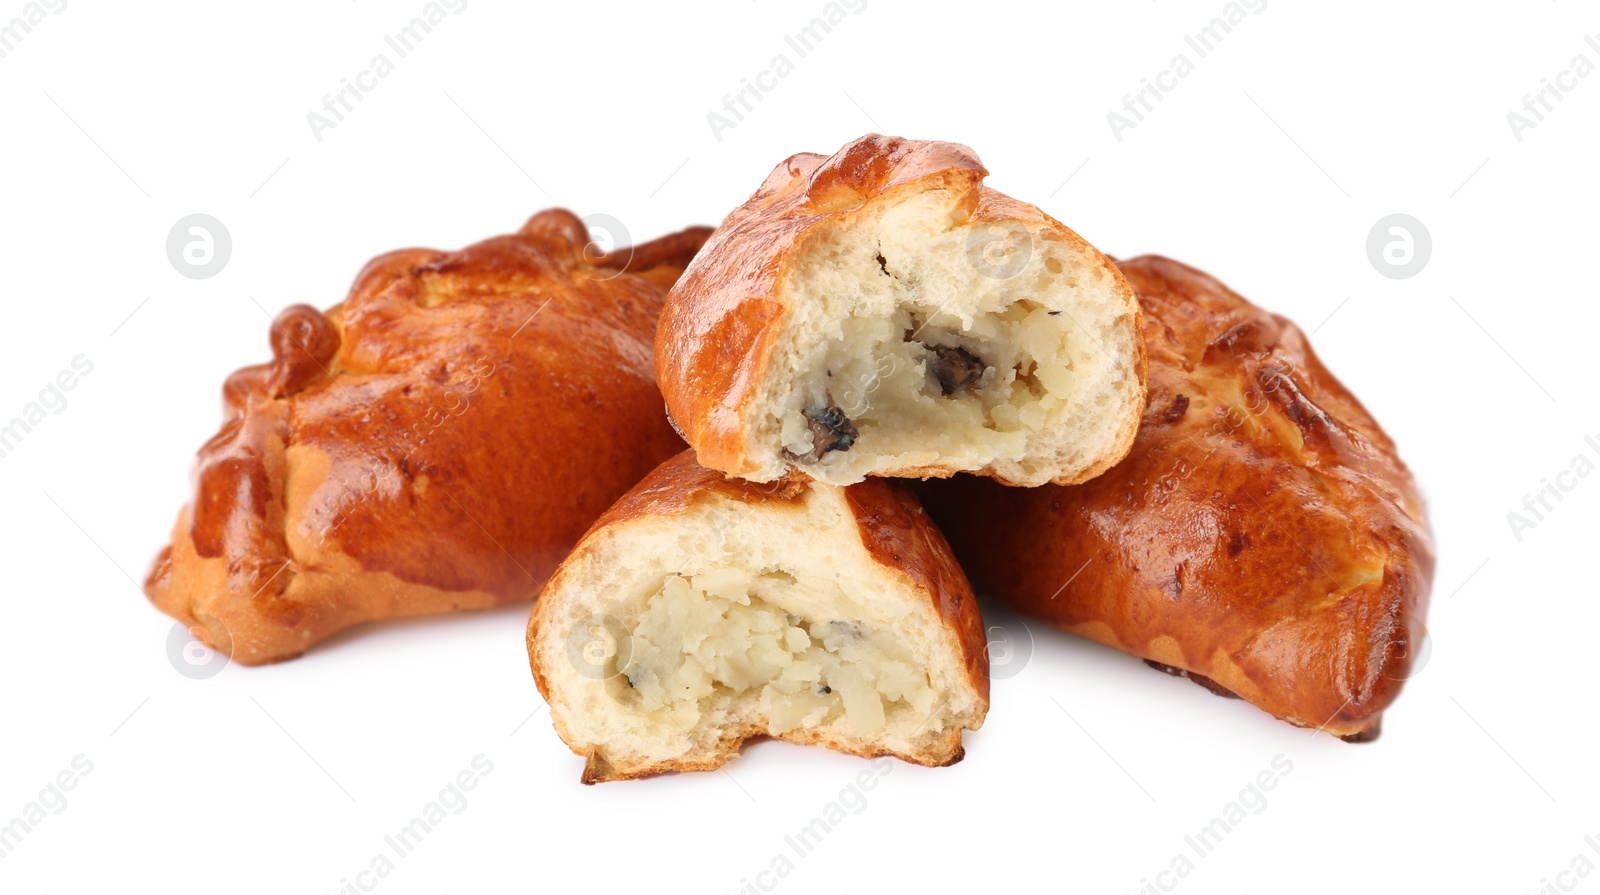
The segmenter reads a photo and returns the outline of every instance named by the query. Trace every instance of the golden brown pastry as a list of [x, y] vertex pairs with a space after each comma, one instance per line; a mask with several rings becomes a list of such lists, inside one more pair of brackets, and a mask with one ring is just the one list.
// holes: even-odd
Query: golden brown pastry
[[782, 162], [748, 201], [728, 216], [672, 291], [657, 339], [658, 373], [670, 414], [704, 466], [762, 483], [796, 471], [832, 484], [852, 484], [869, 475], [927, 477], [972, 470], [1017, 485], [1083, 482], [1108, 468], [1128, 451], [1143, 408], [1145, 367], [1136, 300], [1116, 266], [1075, 233], [1036, 208], [982, 186], [986, 171], [970, 148], [869, 134], [828, 157], [803, 152]]
[[1142, 257], [1120, 265], [1140, 297], [1150, 361], [1148, 408], [1132, 452], [1115, 468], [1085, 485], [1014, 490], [976, 479], [930, 484], [925, 496], [978, 588], [1069, 631], [1134, 654], [1171, 673], [1183, 674], [1218, 692], [1237, 695], [1287, 721], [1358, 741], [1376, 736], [1381, 713], [1396, 697], [1420, 645], [1434, 558], [1421, 498], [1394, 445], [1363, 407], [1320, 363], [1300, 330], [1283, 318], [1260, 310], [1200, 271], [1160, 257]]
[[877, 478], [843, 489], [798, 477], [765, 485], [730, 479], [697, 465], [688, 451], [660, 466], [600, 519], [546, 585], [529, 625], [528, 644], [533, 674], [563, 741], [587, 762], [581, 780], [590, 784], [663, 772], [714, 769], [735, 756], [746, 738], [768, 736], [869, 757], [889, 754], [927, 766], [949, 765], [962, 758], [961, 730], [980, 727], [988, 707], [988, 654], [973, 593], [944, 540], [906, 487]]
[[413, 249], [380, 256], [361, 271], [348, 298], [324, 314], [304, 304], [284, 309], [271, 328], [274, 361], [235, 372], [224, 386], [225, 425], [198, 454], [195, 501], [184, 509], [145, 584], [146, 593], [160, 610], [204, 631], [210, 643], [246, 665], [288, 659], [345, 627], [374, 619], [482, 608], [532, 597], [589, 524], [646, 472], [683, 448], [665, 418], [653, 373], [652, 341], [665, 292], [710, 231], [700, 227], [610, 255], [594, 253], [584, 224], [567, 210], [548, 210], [533, 217], [520, 231], [454, 252]]

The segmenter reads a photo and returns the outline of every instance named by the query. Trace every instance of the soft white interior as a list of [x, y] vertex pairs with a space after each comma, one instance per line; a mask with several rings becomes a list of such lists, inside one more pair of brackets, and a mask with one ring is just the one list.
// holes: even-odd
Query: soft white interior
[[[821, 738], [867, 742], [905, 754], [949, 739], [951, 727], [974, 727], [981, 718], [980, 699], [967, 680], [958, 645], [925, 597], [908, 592], [903, 580], [869, 559], [840, 491], [814, 489], [797, 503], [737, 504], [711, 495], [671, 523], [653, 516], [603, 531], [582, 563], [583, 590], [544, 594], [553, 617], [541, 621], [538, 648], [555, 671], [553, 703], [574, 742], [594, 744], [612, 765], [626, 768], [711, 755], [745, 732], [817, 731]], [[620, 641], [601, 674], [576, 670], [566, 644], [570, 631], [592, 629], [599, 618]]]
[[[1003, 225], [958, 225], [953, 195], [937, 189], [874, 205], [824, 232], [811, 231], [781, 286], [792, 310], [775, 368], [784, 374], [768, 379], [759, 399], [765, 410], [748, 434], [765, 468], [753, 478], [772, 479], [793, 463], [820, 480], [847, 485], [871, 474], [939, 465], [955, 470], [993, 469], [1018, 485], [1071, 476], [1100, 462], [1139, 415], [1136, 332], [1126, 295], [1098, 258], [1087, 256], [1051, 228], [1014, 222]], [[837, 414], [847, 418], [855, 440], [838, 439]], [[939, 380], [955, 357], [959, 383]]]
[[622, 672], [628, 686], [616, 695], [653, 717], [690, 729], [704, 717], [742, 702], [764, 714], [767, 728], [775, 734], [837, 722], [857, 736], [881, 735], [888, 727], [888, 714], [909, 707], [918, 721], [934, 708], [934, 691], [908, 646], [890, 629], [862, 629], [857, 622], [837, 617], [837, 592], [821, 602], [786, 573], [770, 572], [754, 576], [743, 570], [722, 567], [689, 576], [674, 573], [648, 601], [632, 632], [631, 661]]

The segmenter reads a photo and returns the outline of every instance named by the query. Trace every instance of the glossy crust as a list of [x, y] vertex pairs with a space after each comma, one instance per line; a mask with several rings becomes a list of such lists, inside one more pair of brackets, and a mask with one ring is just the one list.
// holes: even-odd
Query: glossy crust
[[454, 252], [414, 249], [382, 255], [363, 268], [346, 300], [324, 314], [304, 304], [284, 309], [270, 330], [274, 361], [234, 372], [224, 387], [225, 424], [198, 454], [195, 502], [184, 508], [144, 587], [154, 604], [245, 665], [288, 659], [345, 627], [374, 619], [481, 608], [532, 597], [591, 521], [647, 471], [683, 447], [665, 419], [653, 372], [652, 344], [663, 295], [710, 231], [700, 227], [609, 256], [593, 251], [584, 224], [568, 211], [551, 209], [535, 216], [519, 231]]
[[[874, 478], [844, 488], [862, 543], [873, 560], [900, 576], [908, 586], [926, 597], [959, 646], [967, 680], [980, 697], [986, 710], [989, 694], [987, 638], [972, 589], [942, 533], [935, 526], [912, 491], [902, 483]], [[575, 559], [585, 550], [585, 543], [606, 529], [638, 519], [680, 515], [705, 494], [716, 494], [741, 503], [794, 503], [810, 488], [831, 488], [797, 476], [764, 485], [731, 478], [697, 464], [693, 451], [686, 451], [659, 466], [597, 521], [572, 554]], [[768, 732], [753, 728], [726, 730], [717, 755], [707, 760], [684, 760], [635, 772], [619, 772], [596, 753], [577, 748], [558, 711], [551, 714], [558, 733], [586, 762], [581, 781], [586, 784], [642, 777], [665, 772], [715, 769], [737, 754], [743, 742]], [[799, 728], [776, 738], [804, 745], [817, 745], [867, 758], [888, 755], [927, 766], [947, 766], [962, 760], [961, 728], [950, 729], [951, 740], [943, 754], [902, 753], [863, 747], [857, 742], [814, 729]], [[543, 699], [551, 703], [550, 670], [542, 664], [535, 646], [548, 601], [536, 604], [526, 636], [533, 676]], [[547, 592], [563, 587], [576, 564], [570, 560], [551, 577]]]
[[[940, 188], [959, 196], [973, 223], [1019, 221], [1100, 260], [1108, 276], [1121, 280], [1115, 265], [1079, 236], [1034, 207], [982, 185], [988, 172], [970, 148], [956, 143], [910, 140], [873, 134], [858, 139], [831, 156], [799, 152], [778, 165], [758, 190], [720, 225], [670, 294], [657, 337], [657, 372], [671, 419], [705, 466], [736, 476], [748, 476], [761, 466], [746, 450], [744, 428], [777, 340], [787, 307], [775, 289], [810, 233], [860, 211], [869, 202]], [[1109, 468], [1132, 443], [1138, 420], [1130, 419], [1105, 459], [1075, 479], [1087, 480]], [[892, 470], [893, 475], [907, 477], [950, 476], [951, 469], [935, 466]], [[1137, 358], [1137, 378], [1144, 381], [1146, 358]]]
[[1421, 642], [1433, 568], [1433, 551], [1420, 495], [1389, 438], [1356, 399], [1322, 366], [1297, 326], [1252, 305], [1209, 276], [1163, 257], [1143, 257], [1120, 264], [1141, 299], [1150, 358], [1149, 403], [1138, 438], [1128, 457], [1102, 477], [1078, 486], [1012, 490], [974, 479], [930, 484], [924, 496], [980, 590], [1067, 630], [1137, 655], [1218, 691], [1234, 693], [1284, 720], [1355, 740], [1375, 737], [1382, 711], [1396, 698]]

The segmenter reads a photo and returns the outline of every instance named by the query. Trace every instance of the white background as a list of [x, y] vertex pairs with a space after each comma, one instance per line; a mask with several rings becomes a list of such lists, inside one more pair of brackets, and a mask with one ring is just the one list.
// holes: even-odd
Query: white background
[[[267, 315], [290, 303], [335, 304], [368, 256], [410, 244], [452, 248], [504, 231], [551, 204], [618, 217], [637, 240], [722, 217], [793, 151], [830, 151], [871, 129], [974, 146], [1001, 190], [1037, 203], [1118, 257], [1156, 251], [1200, 266], [1315, 333], [1321, 355], [1389, 429], [1425, 488], [1439, 548], [1430, 658], [1387, 717], [1380, 742], [1358, 747], [1287, 725], [1110, 651], [1034, 626], [1031, 656], [994, 683], [992, 712], [959, 766], [935, 771], [895, 763], [870, 796], [777, 886], [783, 892], [1018, 889], [1136, 893], [1279, 754], [1294, 765], [1266, 801], [1172, 889], [1178, 892], [1537, 891], [1547, 883], [1600, 893], [1600, 876], [1561, 875], [1600, 833], [1593, 688], [1600, 476], [1587, 477], [1519, 541], [1506, 516], [1600, 438], [1594, 331], [1599, 75], [1588, 76], [1519, 142], [1505, 116], [1582, 53], [1599, 64], [1600, 10], [1577, 3], [1269, 3], [1202, 60], [1185, 44], [1225, 3], [962, 4], [868, 0], [802, 60], [785, 43], [824, 3], [518, 4], [469, 0], [318, 142], [305, 120], [425, 4], [405, 2], [119, 3], [72, 0], [0, 59], [0, 253], [5, 263], [0, 417], [10, 419], [80, 353], [94, 369], [0, 466], [5, 620], [0, 625], [0, 824], [81, 754], [94, 768], [0, 865], [4, 892], [336, 892], [476, 755], [494, 763], [461, 812], [444, 822], [373, 891], [739, 891], [868, 764], [817, 749], [758, 744], [721, 772], [586, 788], [533, 688], [522, 643], [527, 608], [365, 627], [278, 667], [229, 667], [205, 682], [180, 676], [166, 653], [171, 624], [137, 589], [187, 493], [192, 452], [217, 429], [223, 376], [268, 357]], [[181, 278], [165, 257], [168, 228], [195, 211], [223, 220], [235, 243], [229, 266], [211, 280]], [[1432, 260], [1411, 280], [1381, 277], [1365, 255], [1368, 229], [1394, 211], [1416, 216], [1432, 232]], [[1115, 138], [1105, 116], [1185, 51], [1195, 68], [1139, 125]], [[795, 68], [735, 127], [715, 138], [706, 116], [783, 52]], [[0, 0], [0, 22], [25, 4]]]

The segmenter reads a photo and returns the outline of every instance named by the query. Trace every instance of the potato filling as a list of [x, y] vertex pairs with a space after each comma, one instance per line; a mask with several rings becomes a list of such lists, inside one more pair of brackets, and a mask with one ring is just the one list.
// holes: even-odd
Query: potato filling
[[629, 660], [614, 681], [613, 695], [653, 720], [665, 720], [688, 732], [704, 719], [715, 724], [728, 714], [758, 707], [773, 734], [842, 722], [856, 736], [880, 733], [894, 714], [914, 711], [923, 718], [933, 710], [934, 690], [906, 645], [890, 632], [865, 628], [857, 621], [802, 610], [836, 602], [804, 593], [792, 577], [779, 571], [757, 575], [731, 568], [702, 573], [669, 575], [659, 590], [646, 599], [632, 631]]
[[857, 444], [883, 456], [967, 446], [976, 435], [999, 455], [1020, 455], [1027, 435], [1053, 424], [1072, 391], [1072, 371], [1066, 362], [1070, 322], [1024, 299], [1000, 312], [975, 318], [967, 329], [931, 308], [900, 307], [890, 320], [855, 317], [844, 320], [842, 336], [822, 346], [806, 377], [797, 383], [781, 413], [781, 436], [786, 453], [800, 462], [830, 464], [847, 460], [830, 453], [847, 451]]
[[788, 312], [759, 394], [760, 417], [747, 429], [762, 482], [798, 466], [818, 480], [846, 486], [874, 474], [904, 475], [908, 471], [988, 469], [1015, 483], [1035, 484], [1089, 469], [1129, 428], [1094, 425], [1112, 415], [1132, 421], [1139, 396], [1135, 316], [1125, 287], [1100, 257], [1058, 229], [1031, 221], [975, 220], [944, 190], [932, 190], [862, 208], [862, 213], [812, 235], [794, 252], [777, 291]]

